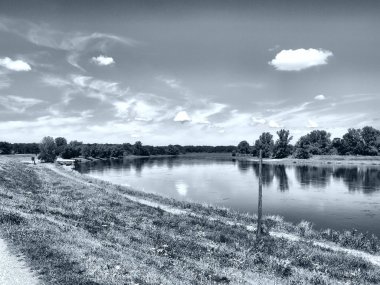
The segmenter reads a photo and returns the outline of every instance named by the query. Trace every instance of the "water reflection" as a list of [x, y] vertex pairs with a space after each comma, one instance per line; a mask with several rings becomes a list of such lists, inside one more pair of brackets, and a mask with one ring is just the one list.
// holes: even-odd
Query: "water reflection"
[[295, 166], [296, 176], [297, 179], [302, 186], [311, 186], [319, 188], [325, 188], [329, 185], [333, 172], [333, 168], [322, 167], [312, 166], [307, 166], [303, 165], [305, 166]]
[[175, 185], [175, 187], [177, 191], [180, 196], [185, 196], [187, 195], [189, 186], [183, 181], [177, 181]]
[[[282, 192], [289, 191], [290, 175], [294, 172], [296, 180], [302, 189], [312, 187], [320, 189], [330, 187], [333, 178], [336, 181], [343, 181], [349, 191], [359, 191], [365, 193], [371, 193], [380, 191], [380, 169], [375, 167], [336, 167], [332, 166], [328, 167], [324, 166], [293, 165], [289, 166], [269, 164], [263, 164], [262, 173], [263, 186], [270, 187], [275, 181], [277, 190], [278, 189]], [[219, 159], [204, 161], [197, 159], [180, 159], [173, 157], [165, 158], [145, 158], [103, 161], [92, 162], [79, 165], [77, 170], [84, 174], [96, 170], [102, 171], [116, 169], [121, 169], [127, 172], [134, 171], [140, 178], [144, 169], [159, 168], [166, 168], [171, 171], [174, 167], [204, 165], [215, 165], [228, 164], [237, 167], [241, 174], [246, 175], [253, 174], [257, 179], [259, 174], [259, 167], [258, 163], [245, 160], [241, 161], [234, 159], [229, 160], [223, 159]], [[185, 189], [181, 181], [176, 188]], [[181, 193], [185, 193], [185, 190], [180, 190]]]
[[279, 185], [278, 186], [279, 190], [282, 192], [289, 190], [289, 180], [287, 175], [285, 166], [283, 165], [275, 165], [274, 168], [274, 174], [277, 180]]
[[334, 172], [334, 178], [342, 180], [347, 186], [349, 191], [362, 191], [365, 193], [371, 193], [379, 190], [380, 180], [380, 173], [379, 169], [369, 168], [358, 168], [360, 167], [352, 168], [347, 168], [339, 167]]

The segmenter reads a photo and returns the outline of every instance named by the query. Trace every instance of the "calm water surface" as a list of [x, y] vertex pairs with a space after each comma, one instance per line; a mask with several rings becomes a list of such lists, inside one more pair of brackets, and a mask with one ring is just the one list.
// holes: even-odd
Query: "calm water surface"
[[[380, 168], [373, 167], [313, 166], [290, 166], [263, 164], [263, 212], [269, 214], [277, 214], [285, 217], [286, 221], [299, 222], [304, 219], [313, 222], [316, 228], [333, 228], [342, 230], [355, 228], [363, 232], [367, 231], [380, 236]], [[181, 200], [209, 203], [220, 206], [225, 206], [246, 213], [255, 213], [257, 209], [258, 187], [258, 164], [254, 162], [238, 161], [230, 159], [179, 158], [146, 158], [91, 162], [80, 166], [78, 170], [91, 176], [122, 185], [130, 186], [141, 191], [150, 192]]]

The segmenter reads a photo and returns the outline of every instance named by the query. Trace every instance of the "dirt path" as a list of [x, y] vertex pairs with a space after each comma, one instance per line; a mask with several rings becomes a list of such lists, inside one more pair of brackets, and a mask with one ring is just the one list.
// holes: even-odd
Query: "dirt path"
[[34, 285], [41, 284], [36, 276], [26, 265], [20, 258], [15, 256], [10, 253], [4, 240], [0, 239], [0, 285]]

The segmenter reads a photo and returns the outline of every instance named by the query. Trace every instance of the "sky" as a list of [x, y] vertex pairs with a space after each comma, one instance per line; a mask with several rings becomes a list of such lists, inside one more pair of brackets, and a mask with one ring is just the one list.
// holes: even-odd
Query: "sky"
[[56, 0], [0, 1], [0, 141], [19, 142], [39, 142], [44, 136], [63, 137], [88, 143], [119, 143], [141, 141], [145, 144], [160, 145], [175, 144], [190, 145], [236, 145], [243, 139], [252, 144], [264, 130], [275, 134], [281, 128], [289, 129], [295, 139], [315, 129], [328, 130], [334, 138], [342, 136], [349, 127], [357, 128], [369, 125], [380, 129], [380, 16], [380, 1], [371, 0], [311, 1], [276, 1], [272, 0], [228, 1], [143, 0], [135, 1], [60, 1]]

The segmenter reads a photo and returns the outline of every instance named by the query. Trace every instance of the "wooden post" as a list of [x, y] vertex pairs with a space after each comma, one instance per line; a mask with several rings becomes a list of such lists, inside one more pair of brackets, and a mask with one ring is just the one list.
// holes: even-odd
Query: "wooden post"
[[259, 184], [258, 203], [258, 209], [257, 228], [257, 240], [259, 240], [261, 236], [262, 226], [262, 151], [260, 148], [259, 157]]

